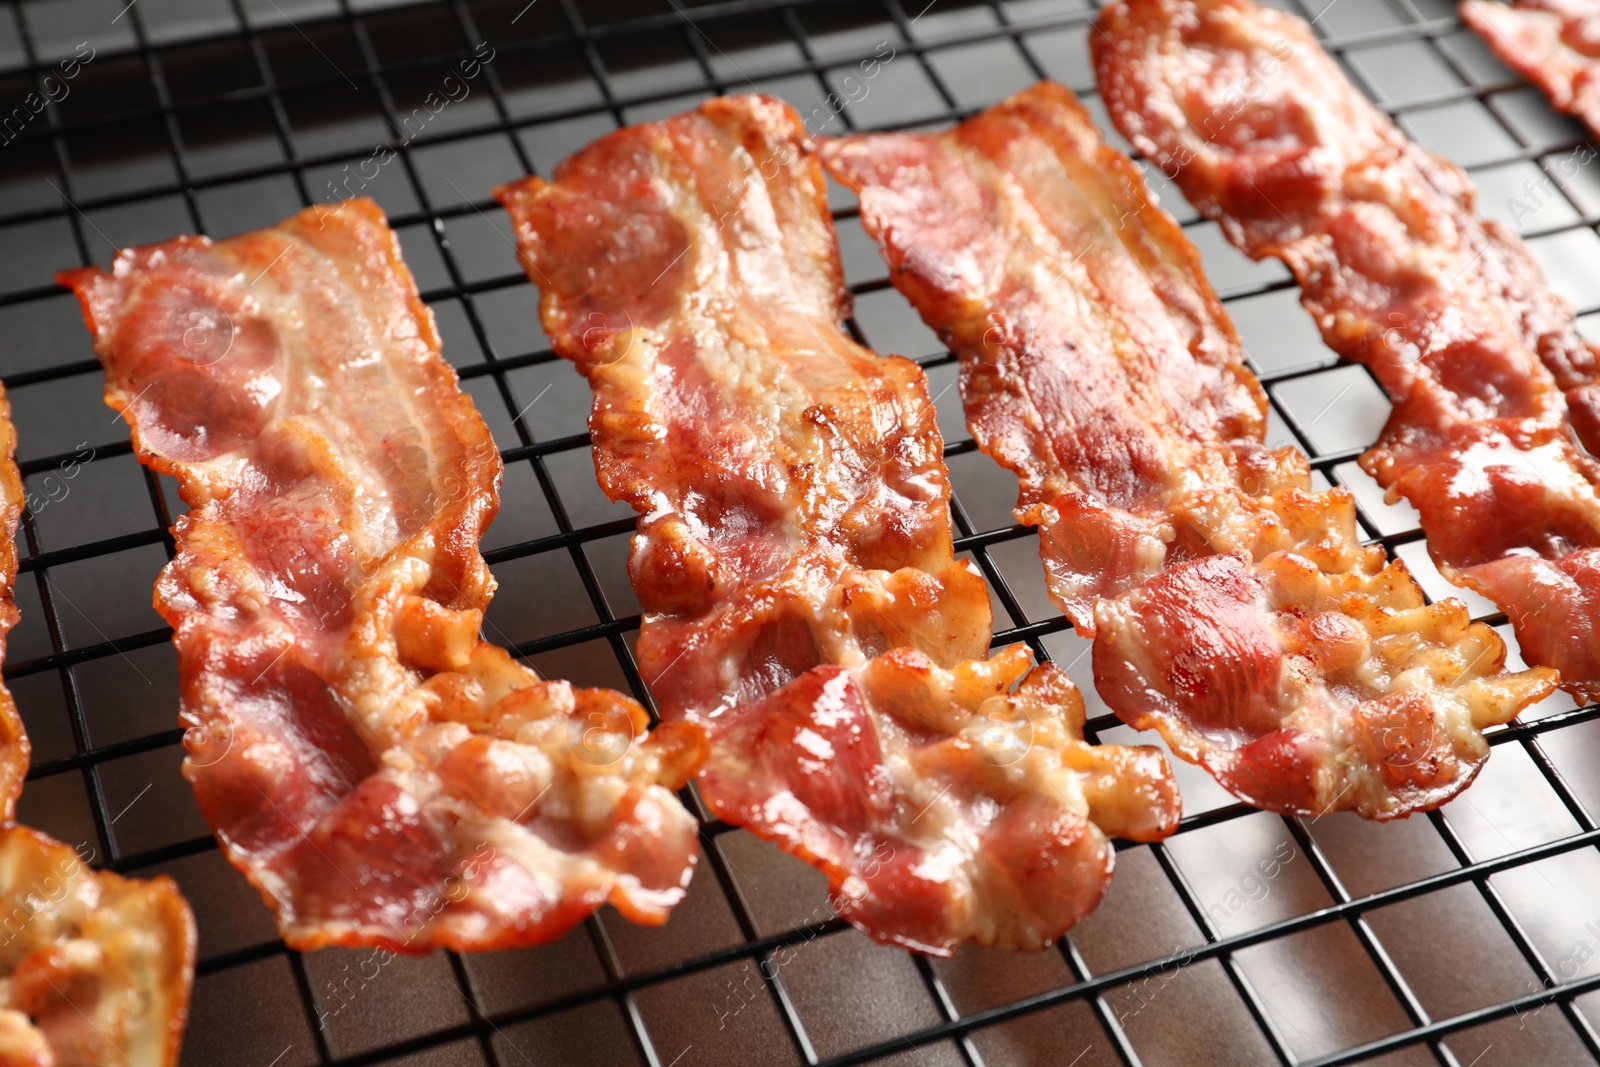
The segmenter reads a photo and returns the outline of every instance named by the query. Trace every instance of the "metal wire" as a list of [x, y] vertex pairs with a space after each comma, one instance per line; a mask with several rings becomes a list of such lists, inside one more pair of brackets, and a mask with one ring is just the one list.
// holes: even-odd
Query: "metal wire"
[[[937, 968], [918, 958], [914, 965], [939, 1021], [892, 1037], [823, 1056], [774, 957], [794, 947], [849, 934], [839, 919], [811, 921], [780, 934], [766, 934], [720, 840], [735, 828], [708, 818], [691, 790], [683, 798], [701, 817], [706, 866], [697, 877], [716, 882], [738, 927], [740, 942], [643, 970], [627, 969], [602, 921], [586, 924], [604, 976], [596, 986], [513, 1011], [487, 1010], [470, 967], [452, 954], [449, 969], [469, 1011], [467, 1021], [338, 1056], [318, 1026], [314, 981], [301, 957], [274, 939], [210, 955], [198, 964], [202, 979], [283, 955], [290, 960], [319, 1063], [354, 1067], [470, 1041], [489, 1065], [524, 1062], [501, 1038], [508, 1027], [597, 1003], [611, 1002], [625, 1021], [634, 1054], [653, 1067], [673, 1067], [689, 1051], [658, 1047], [635, 996], [651, 987], [732, 964], [755, 964], [765, 995], [799, 1061], [835, 1067], [940, 1048], [973, 1067], [985, 1063], [977, 1039], [988, 1028], [1076, 1000], [1089, 1005], [1108, 1054], [1138, 1064], [1139, 1050], [1108, 997], [1181, 967], [1214, 960], [1279, 1063], [1349, 1064], [1416, 1045], [1444, 1064], [1460, 1064], [1447, 1039], [1473, 1027], [1554, 1004], [1591, 1056], [1600, 1061], [1600, 1040], [1574, 999], [1600, 988], [1600, 975], [1566, 975], [1542, 955], [1491, 881], [1495, 875], [1600, 846], [1600, 828], [1543, 747], [1552, 734], [1600, 718], [1594, 705], [1514, 724], [1491, 735], [1492, 746], [1522, 748], [1579, 831], [1490, 859], [1476, 860], [1446, 816], [1429, 817], [1457, 866], [1401, 885], [1353, 895], [1303, 819], [1282, 820], [1331, 904], [1231, 935], [1214, 922], [1169, 845], [1146, 846], [1203, 940], [1198, 945], [1097, 974], [1070, 938], [1059, 947], [1070, 983], [964, 1015]], [[154, 43], [138, 0], [116, 15], [131, 27], [132, 48], [153, 89], [153, 106], [112, 104], [82, 115], [51, 107], [14, 140], [47, 147], [59, 202], [19, 208], [0, 199], [0, 243], [9, 227], [65, 219], [78, 262], [93, 262], [91, 212], [178, 197], [194, 230], [204, 229], [198, 195], [244, 179], [287, 178], [304, 204], [320, 199], [306, 174], [367, 149], [357, 142], [318, 154], [299, 151], [286, 97], [350, 83], [370, 88], [396, 138], [391, 143], [419, 206], [390, 220], [429, 233], [448, 280], [423, 294], [429, 304], [459, 303], [484, 359], [457, 365], [464, 383], [487, 379], [503, 402], [515, 439], [502, 451], [506, 464], [530, 470], [556, 531], [487, 551], [491, 565], [538, 557], [566, 558], [577, 576], [596, 622], [514, 644], [514, 653], [528, 657], [603, 639], [634, 696], [652, 707], [628, 642], [640, 618], [615, 613], [586, 548], [632, 530], [631, 518], [579, 525], [550, 467], [551, 459], [588, 448], [587, 434], [551, 436], [517, 403], [508, 375], [555, 360], [550, 351], [499, 352], [475, 301], [526, 282], [519, 272], [476, 278], [462, 271], [448, 223], [499, 208], [487, 201], [433, 204], [417, 163], [416, 150], [492, 134], [506, 135], [521, 169], [537, 171], [521, 133], [551, 121], [600, 116], [622, 125], [632, 113], [686, 96], [745, 89], [743, 73], [719, 74], [718, 30], [751, 15], [771, 15], [802, 58], [761, 67], [762, 79], [809, 78], [826, 94], [828, 71], [873, 57], [871, 48], [820, 56], [805, 24], [811, 14], [845, 10], [829, 0], [731, 0], [688, 7], [673, 0], [611, 20], [571, 0], [543, 0], [557, 23], [541, 36], [492, 41], [502, 62], [578, 57], [597, 98], [524, 113], [514, 106], [495, 63], [483, 69], [492, 115], [406, 140], [394, 80], [466, 59], [471, 52], [440, 44], [438, 53], [387, 61], [373, 41], [371, 7], [341, 0], [327, 16], [262, 28], [244, 0], [226, 0], [238, 30], [183, 43], [185, 48], [245, 46], [255, 84], [216, 95], [173, 95], [165, 67], [172, 47]], [[101, 745], [94, 741], [76, 673], [85, 664], [167, 642], [166, 628], [116, 634], [82, 645], [68, 641], [51, 571], [156, 543], [172, 555], [171, 516], [160, 480], [145, 471], [153, 526], [59, 548], [45, 542], [32, 514], [24, 516], [22, 571], [34, 577], [51, 651], [6, 664], [7, 680], [54, 674], [61, 685], [74, 751], [35, 762], [29, 781], [78, 774], [89, 798], [99, 853], [115, 871], [137, 871], [215, 849], [208, 835], [131, 852], [118, 851], [100, 769], [113, 761], [177, 745], [177, 727]], [[1409, 1025], [1397, 1033], [1313, 1059], [1300, 1059], [1236, 955], [1246, 949], [1330, 925], [1348, 929], [1399, 1005]], [[1435, 1019], [1368, 919], [1380, 909], [1455, 887], [1469, 887], [1479, 895], [1536, 978], [1539, 989]], [[1046, 30], [1083, 29], [1094, 13], [1069, 0], [1040, 16], [1017, 20], [1011, 2], [986, 0], [987, 25], [925, 36], [915, 25], [933, 5], [909, 11], [896, 0], [875, 0], [872, 12], [937, 94], [938, 105], [918, 123], [946, 123], [969, 113], [929, 56], [956, 46], [1008, 41], [1033, 77], [1046, 75], [1031, 38]], [[67, 146], [69, 139], [99, 136], [125, 123], [158, 122], [174, 180], [132, 190], [80, 196]], [[282, 160], [195, 173], [184, 145], [183, 118], [220, 103], [266, 105]], [[1070, 628], [1060, 615], [1032, 619], [991, 550], [1035, 534], [1022, 526], [981, 527], [958, 494], [953, 506], [958, 550], [972, 555], [1013, 624], [995, 635], [995, 646], [1021, 640], [1049, 659], [1048, 639]], [[698, 73], [678, 84], [624, 93], [603, 58], [614, 43], [670, 39], [682, 44]], [[356, 65], [279, 77], [268, 41], [286, 25], [305, 38], [338, 25], [355, 45]], [[1371, 44], [1445, 39], [1459, 28], [1454, 17], [1430, 17], [1410, 0], [1384, 0], [1397, 25], [1324, 39], [1336, 56]], [[518, 4], [431, 0], [418, 8], [447, 16], [465, 42], [483, 41], [482, 16], [507, 17]], [[1409, 98], [1392, 115], [1458, 100], [1484, 100], [1518, 83], [1478, 84], [1448, 50], [1436, 50], [1465, 85]], [[17, 406], [28, 404], [28, 388], [99, 373], [94, 360], [80, 359], [3, 375]], [[1318, 474], [1332, 481], [1361, 448], [1316, 454], [1311, 429], [1275, 396], [1274, 407]], [[8, 0], [20, 30], [25, 76], [40, 93], [53, 66], [41, 58], [30, 25], [34, 4]], [[1253, 814], [1232, 803], [1187, 817], [1173, 841]], [[1421, 539], [1416, 529], [1392, 534], [1363, 509], [1358, 516], [1367, 536], [1392, 551]], [[40, 302], [59, 292], [44, 278], [0, 295], [0, 309]], [[1584, 143], [1576, 139], [1507, 152], [1505, 161], [1534, 161]], [[117, 461], [131, 453], [126, 438], [96, 445], [92, 465]], [[1269, 391], [1329, 367], [1322, 364], [1261, 376]], [[43, 476], [72, 458], [62, 453], [23, 461], [24, 476]], [[1230, 300], [1286, 289], [1290, 282], [1276, 281], [1230, 293]], [[1580, 219], [1530, 236], [1595, 225], [1600, 217], [1579, 211]], [[1088, 724], [1092, 740], [1118, 723], [1102, 714]], [[954, 361], [947, 352], [921, 360], [932, 371]], [[859, 297], [887, 288], [880, 280], [852, 286]], [[973, 452], [970, 440], [950, 445], [951, 458]], [[839, 117], [853, 129], [857, 119], [847, 107]]]

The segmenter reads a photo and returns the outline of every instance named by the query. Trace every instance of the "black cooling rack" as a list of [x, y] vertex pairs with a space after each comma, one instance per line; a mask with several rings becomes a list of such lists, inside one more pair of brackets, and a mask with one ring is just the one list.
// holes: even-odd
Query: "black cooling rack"
[[[1193, 768], [1177, 763], [1188, 815], [1164, 845], [1124, 847], [1107, 901], [1056, 950], [1028, 956], [976, 951], [938, 962], [875, 946], [832, 916], [821, 876], [741, 831], [706, 820], [703, 863], [688, 900], [665, 928], [645, 931], [604, 912], [558, 944], [530, 951], [375, 962], [370, 953], [287, 951], [254, 893], [221, 859], [180, 777], [174, 654], [148, 600], [178, 504], [170, 485], [135, 464], [124, 429], [99, 402], [100, 377], [72, 301], [49, 282], [53, 270], [107, 260], [113, 247], [197, 231], [221, 235], [267, 224], [343, 189], [373, 194], [390, 214], [460, 375], [501, 442], [507, 466], [503, 509], [485, 544], [502, 586], [485, 628], [547, 673], [647, 694], [631, 654], [639, 614], [624, 573], [631, 513], [601, 498], [590, 467], [584, 382], [549, 352], [490, 186], [551, 165], [596, 134], [755, 85], [790, 100], [823, 131], [946, 124], [1044, 75], [1074, 86], [1102, 119], [1085, 48], [1092, 11], [1075, 0], [724, 0], [366, 2], [327, 0], [12, 0], [0, 7], [0, 371], [12, 396], [28, 490], [17, 628], [5, 671], [36, 745], [22, 816], [125, 873], [173, 873], [198, 912], [201, 958], [184, 1064], [195, 1065], [852, 1064], [978, 1065], [1443, 1063], [1460, 1065], [1593, 1063], [1600, 1057], [1600, 711], [1555, 696], [1494, 735], [1495, 754], [1474, 788], [1440, 812], [1381, 827], [1343, 815], [1289, 820], [1240, 806]], [[1495, 62], [1441, 0], [1306, 0], [1328, 47], [1409, 133], [1472, 169], [1485, 211], [1515, 224], [1580, 312], [1600, 310], [1600, 175], [1581, 133]], [[1272, 440], [1307, 447], [1319, 481], [1353, 488], [1366, 532], [1406, 560], [1432, 595], [1446, 595], [1406, 508], [1390, 506], [1353, 463], [1389, 410], [1372, 379], [1322, 348], [1281, 267], [1248, 263], [1157, 181], [1200, 249], [1273, 399]], [[960, 548], [978, 562], [994, 593], [999, 643], [1021, 640], [1066, 666], [1085, 689], [1100, 739], [1133, 739], [1094, 699], [1085, 649], [1045, 598], [1033, 534], [1011, 522], [1014, 481], [974, 450], [961, 421], [953, 361], [892, 290], [845, 194], [834, 197], [860, 337], [926, 366], [949, 445]], [[1490, 604], [1472, 608], [1511, 635]]]

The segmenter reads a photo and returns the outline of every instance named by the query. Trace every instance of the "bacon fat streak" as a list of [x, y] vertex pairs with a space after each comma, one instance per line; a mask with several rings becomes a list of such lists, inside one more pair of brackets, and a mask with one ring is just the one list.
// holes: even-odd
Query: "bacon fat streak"
[[698, 729], [679, 726], [644, 734], [649, 719], [638, 703], [613, 692], [544, 679], [477, 635], [494, 584], [477, 544], [497, 508], [501, 462], [484, 422], [439, 354], [439, 337], [382, 215], [370, 200], [305, 210], [278, 226], [218, 242], [193, 236], [119, 253], [109, 274], [92, 268], [62, 276], [78, 295], [107, 373], [106, 401], [129, 421], [140, 461], [175, 478], [191, 510], [176, 522], [177, 555], [159, 577], [154, 604], [175, 629], [188, 779], [226, 854], [275, 908], [283, 938], [294, 947], [377, 945], [404, 952], [522, 946], [555, 938], [607, 900], [635, 921], [660, 923], [683, 894], [696, 859], [696, 823], [672, 793], [696, 767], [705, 743]]
[[849, 309], [819, 167], [803, 154], [799, 119], [779, 101], [753, 96], [709, 101], [696, 111], [602, 137], [557, 168], [552, 183], [533, 178], [502, 189], [530, 276], [543, 290], [541, 317], [558, 353], [573, 361], [595, 391], [591, 426], [601, 487], [641, 513], [629, 569], [645, 613], [638, 660], [667, 720], [705, 724], [712, 750], [698, 785], [714, 811], [816, 864], [829, 876], [840, 913], [876, 939], [942, 954], [967, 941], [1022, 949], [1045, 945], [1095, 906], [1113, 866], [1109, 833], [1150, 841], [1172, 831], [1180, 812], [1167, 765], [1154, 749], [1085, 745], [1083, 700], [1062, 672], [1013, 645], [984, 661], [991, 634], [989, 598], [979, 575], [953, 553], [943, 446], [920, 368], [899, 357], [881, 358], [851, 341], [841, 325]]
[[[175, 1067], [192, 987], [197, 936], [192, 915], [174, 880], [166, 876], [141, 881], [89, 868], [79, 851], [12, 820], [29, 763], [30, 745], [10, 692], [0, 685], [0, 794], [4, 807], [0, 838], [0, 1063], [12, 1067]], [[22, 483], [14, 460], [15, 435], [5, 394], [0, 389], [0, 660], [4, 655], [5, 636], [19, 617], [13, 601], [17, 569], [14, 535], [23, 507]]]
[[1462, 20], [1487, 42], [1496, 55], [1512, 69], [1538, 86], [1553, 106], [1582, 120], [1600, 136], [1600, 4], [1593, 0], [1515, 0], [1510, 5], [1490, 0], [1465, 0], [1458, 6]]
[[1528, 248], [1510, 231], [1472, 213], [1472, 185], [1457, 167], [1412, 143], [1350, 84], [1301, 20], [1244, 0], [1132, 0], [1104, 8], [1094, 48], [1100, 87], [1119, 129], [1175, 179], [1190, 200], [1250, 256], [1281, 258], [1301, 285], [1302, 299], [1332, 350], [1371, 368], [1395, 405], [1378, 443], [1360, 461], [1382, 486], [1416, 506], [1433, 560], [1448, 579], [1491, 597], [1511, 619], [1525, 660], [1560, 671], [1562, 685], [1586, 701], [1600, 698], [1600, 468], [1591, 453], [1600, 441], [1600, 399], [1595, 352], [1576, 335], [1571, 309], [1550, 290]]
[[1313, 494], [1305, 455], [1263, 446], [1266, 398], [1245, 365], [1236, 333], [1177, 224], [1154, 204], [1132, 160], [1103, 143], [1071, 91], [1045, 81], [942, 134], [872, 134], [822, 142], [818, 151], [835, 177], [859, 191], [863, 224], [886, 255], [894, 283], [959, 355], [967, 420], [980, 447], [1020, 477], [1019, 520], [1038, 526], [1052, 596], [1094, 643], [1096, 687], [1130, 725], [1158, 728], [1176, 752], [1209, 768], [1224, 785], [1257, 806], [1301, 814], [1346, 809], [1386, 819], [1440, 803], [1467, 785], [1488, 753], [1481, 733], [1551, 689], [1542, 675], [1505, 676], [1503, 641], [1453, 600], [1429, 607], [1403, 565], [1360, 543], [1351, 495], [1343, 488]]

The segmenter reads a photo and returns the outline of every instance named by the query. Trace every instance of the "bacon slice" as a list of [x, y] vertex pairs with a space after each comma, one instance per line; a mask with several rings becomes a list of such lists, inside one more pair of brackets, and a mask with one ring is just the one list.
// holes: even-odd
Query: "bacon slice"
[[1488, 0], [1466, 0], [1458, 6], [1462, 20], [1484, 40], [1501, 60], [1540, 89], [1556, 109], [1578, 117], [1600, 136], [1600, 5], [1593, 0], [1516, 0], [1510, 5]]
[[1037, 526], [1051, 594], [1085, 636], [1093, 636], [1097, 688], [1120, 717], [1139, 728], [1157, 727], [1178, 755], [1206, 766], [1228, 788], [1255, 805], [1294, 814], [1346, 809], [1383, 820], [1439, 804], [1466, 786], [1488, 755], [1482, 732], [1551, 690], [1543, 675], [1505, 676], [1503, 642], [1454, 600], [1430, 607], [1400, 562], [1385, 567], [1382, 548], [1362, 548], [1349, 490], [1311, 493], [1308, 461], [1297, 449], [1264, 447], [1265, 396], [1245, 365], [1238, 337], [1177, 223], [1155, 205], [1132, 161], [1102, 141], [1070, 90], [1045, 81], [942, 134], [875, 134], [821, 142], [819, 151], [831, 174], [859, 192], [863, 224], [886, 255], [893, 281], [961, 357], [961, 384], [968, 420], [978, 446], [1019, 476], [1018, 520]]
[[828, 874], [840, 913], [877, 940], [948, 954], [964, 941], [1022, 949], [1045, 945], [1093, 908], [1106, 884], [1114, 854], [1106, 833], [1151, 841], [1175, 829], [1180, 809], [1165, 761], [1154, 749], [1085, 745], [1083, 700], [1062, 672], [1014, 645], [983, 661], [991, 635], [989, 598], [978, 574], [954, 556], [941, 440], [921, 369], [900, 357], [881, 358], [851, 341], [841, 324], [849, 308], [819, 167], [802, 153], [803, 127], [781, 101], [751, 96], [709, 101], [695, 112], [610, 134], [561, 164], [550, 183], [533, 178], [501, 189], [530, 275], [543, 289], [542, 319], [558, 353], [573, 361], [595, 391], [591, 427], [602, 488], [640, 511], [630, 573], [646, 613], [637, 647], [641, 667], [667, 719], [705, 724], [712, 748], [699, 788], [714, 811], [812, 862]]
[[[87, 867], [75, 850], [39, 832], [14, 823], [15, 807], [29, 763], [30, 745], [11, 695], [0, 685], [0, 793], [4, 806], [4, 825], [0, 827], [0, 1063], [12, 1067], [172, 1067], [176, 1064], [192, 983], [197, 938], [192, 915], [175, 882], [166, 876], [137, 881]], [[0, 389], [0, 660], [4, 655], [5, 637], [19, 617], [13, 601], [17, 570], [14, 536], [25, 498], [14, 458], [15, 434], [5, 393]]]
[[[15, 462], [16, 435], [10, 416], [10, 406], [4, 390], [0, 386], [0, 662], [4, 659], [6, 637], [20, 619], [14, 600], [18, 563], [15, 535], [22, 513], [25, 497], [22, 480]], [[0, 683], [0, 822], [9, 827], [16, 819], [16, 807], [30, 763], [31, 747], [22, 718], [8, 689]]]
[[1118, 128], [1176, 179], [1190, 200], [1252, 257], [1277, 256], [1290, 267], [1329, 347], [1371, 369], [1396, 405], [1379, 441], [1360, 461], [1381, 485], [1417, 507], [1431, 554], [1446, 578], [1491, 597], [1509, 615], [1526, 661], [1558, 669], [1565, 687], [1585, 701], [1600, 698], [1600, 468], [1590, 453], [1600, 444], [1600, 388], [1595, 385], [1596, 355], [1575, 333], [1571, 309], [1550, 291], [1526, 246], [1500, 225], [1473, 215], [1471, 184], [1457, 167], [1411, 143], [1349, 83], [1301, 21], [1244, 0], [1133, 0], [1104, 9], [1094, 49], [1100, 84]]
[[377, 945], [404, 952], [520, 946], [555, 938], [607, 900], [635, 921], [659, 923], [682, 897], [696, 859], [697, 824], [672, 795], [699, 762], [704, 739], [694, 727], [669, 727], [645, 736], [646, 712], [621, 694], [544, 679], [477, 635], [494, 583], [476, 545], [497, 508], [501, 461], [483, 421], [439, 354], [439, 338], [383, 216], [369, 200], [304, 211], [276, 227], [218, 242], [190, 237], [119, 253], [110, 274], [91, 269], [62, 276], [79, 296], [107, 374], [106, 401], [128, 419], [141, 461], [176, 478], [190, 510], [174, 527], [179, 551], [157, 582], [155, 605], [175, 629], [187, 750], [184, 772], [225, 851], [276, 910], [283, 938], [294, 947]]
[[0, 830], [0, 899], [7, 942], [0, 960], [5, 992], [0, 999], [0, 1063], [25, 1067], [171, 1067], [177, 1063], [192, 982], [196, 937], [191, 911], [174, 882], [164, 875], [150, 880], [127, 879], [108, 871], [91, 871], [72, 848], [27, 827], [13, 824]]

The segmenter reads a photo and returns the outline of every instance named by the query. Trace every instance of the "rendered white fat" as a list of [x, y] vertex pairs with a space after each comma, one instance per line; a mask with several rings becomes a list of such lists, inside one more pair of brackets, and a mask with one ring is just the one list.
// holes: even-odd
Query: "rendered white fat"
[[[692, 825], [693, 819], [681, 808], [672, 792], [659, 785], [652, 785], [640, 801], [636, 810], [642, 831], [657, 837], [665, 837], [671, 830], [666, 821], [674, 819]], [[629, 872], [616, 872], [616, 883], [636, 905], [663, 912], [680, 903], [685, 887], [679, 886], [656, 890], [645, 887], [636, 876]]]
[[[591, 857], [581, 853], [567, 853], [555, 848], [522, 825], [505, 818], [463, 822], [458, 825], [458, 839], [465, 842], [477, 842], [488, 845], [494, 853], [507, 859], [532, 877], [544, 899], [546, 908], [555, 906], [568, 894], [583, 895], [588, 888], [605, 889], [614, 881], [615, 875]], [[522, 906], [508, 911], [482, 886], [467, 885], [467, 899], [477, 910], [514, 920], [527, 912]]]
[[[185, 490], [195, 511], [208, 502], [226, 500], [246, 481], [245, 474], [251, 462], [245, 450], [241, 449], [219, 455], [208, 461], [190, 464], [186, 470]], [[121, 399], [125, 403], [131, 402], [133, 398], [124, 392]]]
[[1419, 665], [1396, 675], [1390, 691], [1417, 690], [1431, 693], [1429, 704], [1434, 710], [1435, 727], [1449, 737], [1455, 750], [1480, 751], [1485, 747], [1480, 730], [1472, 721], [1469, 705], [1456, 688], [1439, 689], [1428, 667]]
[[165, 1019], [170, 1013], [168, 990], [156, 979], [166, 971], [159, 962], [177, 946], [167, 946], [153, 924], [141, 923], [137, 915], [141, 904], [150, 905], [148, 888], [141, 886], [129, 891], [125, 906], [117, 908], [119, 912], [130, 913], [108, 937], [113, 942], [111, 955], [116, 958], [142, 960], [145, 965], [128, 968], [138, 984], [134, 992], [141, 1002], [145, 1025], [136, 1027], [130, 1036], [128, 1060], [136, 1066], [159, 1063], [169, 1037], [164, 1026], [148, 1025], [155, 1020]]

